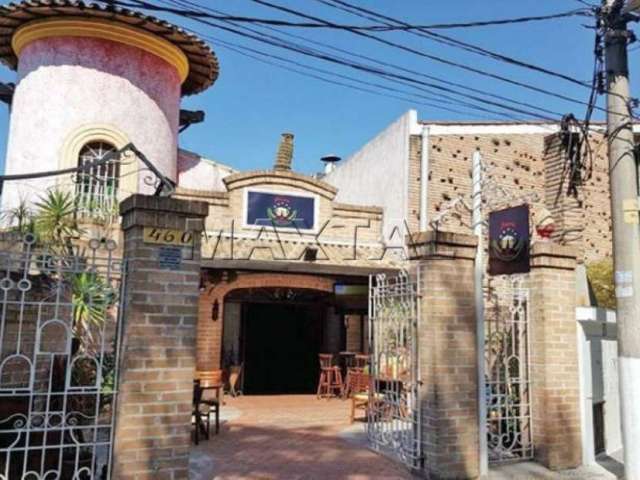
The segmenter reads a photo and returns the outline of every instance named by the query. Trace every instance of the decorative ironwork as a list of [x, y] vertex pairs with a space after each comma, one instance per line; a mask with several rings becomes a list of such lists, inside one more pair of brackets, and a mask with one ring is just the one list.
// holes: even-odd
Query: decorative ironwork
[[108, 480], [110, 476], [112, 443], [115, 411], [119, 342], [120, 302], [125, 270], [123, 262], [116, 256], [117, 246], [114, 241], [89, 240], [68, 254], [60, 254], [38, 245], [35, 236], [27, 233], [20, 242], [11, 234], [0, 238], [0, 480], [86, 480]]
[[170, 196], [175, 190], [175, 183], [159, 171], [134, 144], [130, 143], [119, 149], [111, 149], [102, 142], [93, 142], [89, 150], [83, 149], [77, 166], [59, 170], [10, 175], [0, 175], [0, 195], [5, 182], [18, 182], [21, 188], [33, 190], [33, 198], [24, 199], [32, 203], [38, 195], [42, 194], [41, 183], [29, 181], [41, 178], [70, 176], [68, 181], [59, 181], [51, 188], [63, 191], [74, 191], [77, 214], [94, 220], [100, 220], [106, 223], [114, 222], [118, 217], [118, 203], [131, 194], [139, 193], [137, 181], [134, 191], [126, 191], [122, 189], [125, 177], [134, 176], [141, 179], [143, 184], [152, 187], [155, 195]]
[[[514, 192], [497, 182], [490, 166], [480, 159], [479, 186], [484, 208], [489, 211], [526, 203], [531, 204], [540, 201], [540, 195], [536, 192], [523, 193], [521, 192]], [[430, 222], [431, 227], [437, 230], [450, 223], [455, 219], [462, 225], [469, 228], [473, 228], [472, 215], [473, 209], [472, 200], [463, 194], [449, 200], [441, 205], [438, 214], [434, 216]], [[486, 229], [488, 225], [488, 220], [483, 220], [483, 225]]]
[[533, 458], [532, 422], [530, 361], [529, 312], [530, 304], [529, 289], [526, 285], [527, 275], [513, 275], [497, 278], [498, 286], [489, 285], [485, 302], [485, 363], [487, 406], [487, 429], [489, 461], [493, 463]]
[[422, 460], [421, 423], [420, 404], [418, 394], [420, 379], [418, 357], [419, 297], [418, 293], [419, 271], [416, 272], [416, 278], [412, 278], [405, 270], [393, 278], [383, 274], [370, 276], [369, 347], [371, 358], [370, 372], [372, 381], [369, 391], [369, 404], [367, 429], [369, 441], [373, 448], [391, 454], [411, 468], [418, 468]]
[[[431, 221], [432, 228], [439, 229], [455, 220], [462, 226], [473, 228], [479, 239], [480, 251], [477, 260], [482, 273], [475, 278], [483, 287], [484, 349], [485, 365], [484, 373], [486, 404], [486, 440], [489, 463], [497, 463], [532, 458], [533, 453], [529, 363], [530, 356], [529, 333], [529, 298], [528, 275], [493, 277], [490, 281], [486, 281], [487, 262], [488, 256], [483, 245], [487, 245], [489, 212], [514, 206], [539, 202], [541, 197], [535, 192], [524, 193], [512, 190], [498, 183], [490, 167], [479, 156], [474, 158], [473, 173], [473, 194], [471, 198], [461, 195], [441, 205], [439, 214]], [[480, 326], [478, 336], [482, 336], [483, 330]]]
[[[120, 159], [111, 154], [116, 150], [113, 146], [104, 142], [91, 142], [83, 147], [79, 155], [78, 165], [94, 164], [93, 168], [78, 173], [75, 179], [76, 183], [75, 192], [76, 214], [89, 217], [104, 216], [112, 217], [118, 215], [119, 198], [118, 193], [120, 181]], [[102, 161], [108, 154], [110, 159]]]

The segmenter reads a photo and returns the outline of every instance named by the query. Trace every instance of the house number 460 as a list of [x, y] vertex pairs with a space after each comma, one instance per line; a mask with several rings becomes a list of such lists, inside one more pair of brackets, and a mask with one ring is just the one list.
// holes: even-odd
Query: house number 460
[[185, 246], [193, 244], [193, 234], [189, 231], [169, 229], [159, 228], [145, 227], [143, 233], [143, 238], [145, 243], [149, 243], [171, 245]]

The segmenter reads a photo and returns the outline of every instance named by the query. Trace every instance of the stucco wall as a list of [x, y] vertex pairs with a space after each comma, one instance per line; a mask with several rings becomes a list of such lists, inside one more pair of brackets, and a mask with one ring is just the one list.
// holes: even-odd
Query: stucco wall
[[226, 191], [223, 180], [227, 176], [237, 171], [232, 168], [202, 157], [198, 154], [180, 149], [178, 152], [178, 186], [183, 188], [200, 190], [215, 191]]
[[[12, 105], [6, 163], [6, 173], [11, 174], [60, 169], [64, 164], [64, 149], [70, 137], [86, 126], [99, 125], [117, 132], [133, 143], [167, 176], [176, 179], [177, 133], [180, 96], [180, 81], [177, 70], [163, 60], [137, 48], [101, 39], [60, 37], [34, 41], [21, 51], [18, 70], [18, 80]], [[8, 184], [3, 195], [4, 207], [15, 205], [21, 196], [32, 197], [52, 184], [51, 178], [22, 184]], [[140, 192], [151, 191], [140, 174], [138, 181]], [[70, 182], [67, 175], [62, 181]]]
[[[342, 163], [332, 172], [322, 179], [338, 188], [337, 201], [361, 205], [376, 205], [384, 208], [383, 232], [385, 238], [395, 245], [403, 244], [405, 231], [404, 222], [408, 215], [408, 193], [407, 189], [409, 162], [409, 137], [417, 125], [417, 112], [410, 110], [370, 141], [358, 151]], [[399, 228], [400, 234], [394, 231], [395, 226]]]

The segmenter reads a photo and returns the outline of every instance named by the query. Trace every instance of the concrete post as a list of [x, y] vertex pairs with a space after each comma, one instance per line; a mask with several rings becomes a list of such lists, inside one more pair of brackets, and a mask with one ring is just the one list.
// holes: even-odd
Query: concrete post
[[[191, 429], [191, 409], [196, 352], [195, 337], [198, 308], [200, 269], [200, 235], [208, 208], [206, 203], [140, 195], [134, 195], [121, 203], [122, 226], [124, 233], [124, 254], [128, 269], [126, 282], [122, 348], [114, 448], [114, 479], [187, 479]], [[151, 232], [149, 228], [164, 229]], [[182, 237], [183, 231], [192, 234]]]
[[530, 290], [531, 306], [530, 312], [532, 402], [533, 412], [533, 439], [536, 460], [553, 470], [579, 467], [582, 458], [580, 412], [579, 357], [577, 341], [576, 300], [576, 254], [572, 248], [550, 243], [537, 243], [532, 246], [531, 257]]
[[420, 394], [422, 409], [422, 432], [424, 455], [424, 472], [427, 478], [448, 479], [466, 479], [478, 477], [480, 473], [478, 419], [478, 376], [475, 309], [474, 302], [474, 262], [476, 254], [477, 238], [473, 236], [440, 232], [424, 232], [413, 236], [409, 243], [409, 251], [421, 272], [421, 316], [419, 330], [419, 358], [421, 375], [423, 383]]

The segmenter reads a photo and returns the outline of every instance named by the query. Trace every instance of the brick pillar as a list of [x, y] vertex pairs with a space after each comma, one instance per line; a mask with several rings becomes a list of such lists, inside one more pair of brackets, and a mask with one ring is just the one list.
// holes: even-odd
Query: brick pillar
[[422, 434], [425, 458], [424, 466], [426, 477], [436, 479], [466, 479], [479, 477], [479, 433], [478, 429], [476, 325], [474, 299], [474, 261], [477, 244], [476, 236], [439, 232], [424, 232], [414, 236], [408, 247], [413, 259], [418, 265], [421, 273], [421, 317], [419, 331], [419, 359], [423, 385], [420, 393], [422, 409]]
[[[191, 428], [191, 409], [195, 356], [195, 336], [198, 305], [200, 270], [200, 235], [204, 218], [208, 213], [208, 205], [204, 203], [140, 195], [134, 195], [121, 203], [122, 226], [124, 233], [124, 255], [128, 263], [125, 297], [125, 309], [122, 336], [122, 349], [114, 449], [114, 479], [145, 479], [168, 480], [188, 479], [188, 464]], [[145, 226], [193, 232], [193, 246], [183, 248], [144, 242], [143, 233]]]
[[579, 376], [576, 311], [576, 288], [575, 281], [576, 255], [573, 248], [550, 243], [534, 243], [531, 254], [530, 292], [531, 304], [531, 368], [533, 415], [533, 437], [536, 460], [551, 469], [565, 469], [578, 467], [581, 463], [582, 454], [581, 441]]

